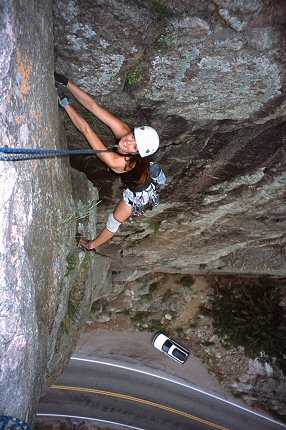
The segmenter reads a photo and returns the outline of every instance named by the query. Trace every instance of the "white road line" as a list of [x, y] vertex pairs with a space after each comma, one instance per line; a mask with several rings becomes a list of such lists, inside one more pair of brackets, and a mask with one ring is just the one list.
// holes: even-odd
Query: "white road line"
[[191, 385], [183, 382], [177, 381], [171, 378], [158, 375], [154, 373], [148, 372], [130, 367], [113, 363], [98, 360], [86, 359], [78, 357], [71, 357], [71, 360], [81, 361], [104, 365], [112, 367], [122, 368], [122, 369], [131, 371], [143, 374], [167, 381], [184, 387], [198, 392], [228, 404], [245, 411], [252, 414], [281, 426], [281, 427], [286, 428], [286, 425], [283, 424], [265, 416], [244, 407], [222, 398], [198, 388]]
[[116, 425], [122, 428], [126, 428], [134, 430], [144, 430], [146, 429], [138, 428], [136, 427], [123, 424], [110, 421], [93, 418], [88, 417], [84, 417], [67, 415], [55, 414], [51, 414], [37, 413], [36, 416], [53, 417], [66, 418], [70, 418], [83, 420], [94, 421], [100, 423], [115, 425]]

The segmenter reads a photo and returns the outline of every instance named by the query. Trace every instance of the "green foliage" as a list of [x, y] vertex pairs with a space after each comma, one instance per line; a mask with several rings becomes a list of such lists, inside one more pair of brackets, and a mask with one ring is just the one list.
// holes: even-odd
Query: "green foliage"
[[140, 312], [136, 312], [133, 316], [130, 316], [130, 318], [134, 324], [141, 325], [139, 324], [144, 324], [146, 322], [148, 313], [138, 311]]
[[241, 346], [245, 348], [245, 353], [252, 358], [256, 357], [262, 361], [267, 361], [271, 363], [276, 363], [282, 370], [286, 371], [286, 319], [285, 310], [281, 305], [281, 303], [285, 286], [279, 286], [272, 283], [268, 280], [247, 285], [232, 285], [227, 287], [219, 286], [215, 288], [210, 300], [210, 308], [205, 310], [212, 316], [215, 333], [223, 339], [226, 344], [235, 347]]
[[149, 303], [153, 301], [153, 297], [152, 294], [146, 294], [142, 296], [142, 301], [143, 301], [147, 303]]
[[162, 325], [160, 321], [156, 320], [153, 319], [151, 322], [151, 326], [152, 330], [160, 330], [162, 329]]
[[77, 222], [75, 221], [83, 220], [91, 215], [94, 209], [100, 202], [95, 202], [93, 199], [89, 205], [89, 206], [85, 208], [85, 207], [82, 208], [79, 214], [74, 213], [69, 215], [68, 217], [63, 220], [61, 224], [58, 225], [58, 227], [65, 224], [70, 223]]
[[159, 232], [161, 224], [161, 222], [157, 222], [157, 223], [152, 224], [152, 226], [154, 230], [154, 234], [157, 234]]
[[157, 14], [159, 17], [160, 18], [165, 18], [169, 19], [174, 17], [174, 14], [170, 8], [166, 5], [164, 1], [160, 0], [149, 0], [149, 3], [153, 9]]
[[152, 283], [149, 288], [149, 292], [151, 293], [155, 291], [157, 289], [158, 285], [157, 283]]
[[67, 306], [67, 311], [61, 323], [61, 330], [67, 334], [69, 333], [73, 325], [76, 324], [80, 316], [81, 312], [81, 308], [82, 304], [81, 304], [84, 294], [84, 290], [75, 283], [72, 288], [69, 295]]
[[191, 322], [190, 324], [189, 322], [189, 327], [192, 328], [197, 328], [198, 326], [198, 324], [196, 323]]
[[134, 65], [130, 67], [126, 70], [125, 79], [125, 83], [129, 85], [131, 85], [135, 84], [139, 82], [143, 75], [143, 69], [141, 65], [139, 64], [134, 64]]
[[72, 275], [77, 270], [78, 266], [78, 258], [73, 253], [69, 253], [67, 256], [66, 261], [67, 259], [67, 267], [66, 276]]
[[194, 281], [192, 277], [190, 276], [186, 276], [184, 277], [179, 281], [180, 285], [184, 286], [182, 287], [190, 288], [194, 283]]
[[164, 35], [162, 34], [156, 39], [154, 44], [155, 48], [161, 51], [166, 51], [171, 48], [172, 44], [172, 39], [170, 35], [168, 34]]
[[[75, 272], [79, 270], [79, 263], [78, 256], [73, 253], [70, 252], [67, 256], [66, 258], [67, 262], [67, 268], [65, 276], [69, 276], [74, 274]], [[87, 269], [91, 264], [92, 260], [92, 258], [91, 254], [85, 254], [84, 258], [80, 267], [83, 269]]]
[[203, 346], [208, 347], [214, 346], [214, 342], [209, 341], [205, 341], [201, 343]]

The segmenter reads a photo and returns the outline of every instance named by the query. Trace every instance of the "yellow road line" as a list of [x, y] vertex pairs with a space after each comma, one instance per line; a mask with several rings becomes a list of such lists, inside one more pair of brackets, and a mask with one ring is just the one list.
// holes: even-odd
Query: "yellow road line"
[[217, 429], [222, 430], [231, 430], [227, 428], [211, 422], [195, 416], [173, 408], [157, 403], [152, 402], [147, 400], [119, 393], [101, 390], [97, 389], [85, 388], [70, 386], [54, 385], [50, 387], [51, 389], [73, 391], [77, 391], [90, 393], [103, 395], [113, 397], [117, 397], [123, 399], [132, 401], [165, 410], [185, 417], [208, 425]]

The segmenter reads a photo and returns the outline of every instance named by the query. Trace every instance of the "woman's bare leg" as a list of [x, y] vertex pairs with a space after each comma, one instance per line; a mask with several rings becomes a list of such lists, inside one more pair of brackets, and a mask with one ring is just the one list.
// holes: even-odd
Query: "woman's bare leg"
[[[79, 243], [84, 247], [88, 249], [94, 249], [111, 239], [115, 234], [109, 230], [105, 227], [101, 232], [94, 240], [90, 241], [88, 239], [88, 241], [84, 238], [81, 239]], [[132, 208], [127, 205], [124, 201], [125, 200], [121, 199], [114, 212], [114, 215], [115, 219], [122, 223], [128, 219], [132, 214]]]

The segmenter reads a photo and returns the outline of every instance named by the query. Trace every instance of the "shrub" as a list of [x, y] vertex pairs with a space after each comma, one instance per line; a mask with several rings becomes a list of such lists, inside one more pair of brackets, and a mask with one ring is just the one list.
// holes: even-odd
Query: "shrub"
[[126, 84], [131, 85], [135, 84], [138, 82], [139, 82], [143, 75], [143, 69], [141, 65], [140, 64], [136, 64], [130, 67], [126, 70], [125, 81]]
[[153, 319], [151, 322], [151, 326], [152, 330], [160, 330], [162, 329], [162, 325], [160, 321], [156, 320]]
[[212, 316], [215, 333], [227, 343], [235, 347], [241, 346], [245, 348], [245, 352], [251, 359], [256, 357], [263, 362], [267, 361], [278, 366], [286, 372], [286, 319], [285, 310], [281, 304], [285, 287], [276, 285], [270, 282], [262, 282], [252, 283], [249, 285], [243, 285], [239, 284], [226, 287], [220, 285], [216, 286], [209, 302], [210, 307], [208, 313]]
[[194, 281], [192, 277], [190, 276], [186, 276], [181, 279], [180, 279], [179, 283], [184, 287], [189, 288], [194, 284]]

